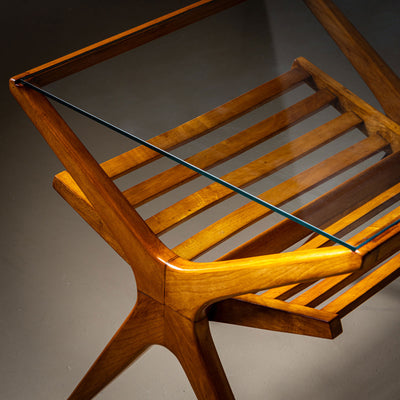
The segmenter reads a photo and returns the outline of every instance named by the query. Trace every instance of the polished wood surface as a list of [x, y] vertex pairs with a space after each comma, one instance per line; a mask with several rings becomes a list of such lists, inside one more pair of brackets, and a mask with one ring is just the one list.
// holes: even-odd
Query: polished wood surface
[[211, 15], [242, 2], [246, 0], [202, 0], [139, 26], [116, 35], [55, 60], [28, 71], [15, 77], [15, 79], [24, 78], [29, 80], [38, 85], [45, 85], [87, 68], [144, 44]]
[[400, 124], [400, 79], [351, 23], [331, 0], [303, 0], [335, 41], [341, 50], [346, 56], [370, 88], [388, 116]]
[[[38, 85], [51, 82], [114, 56], [240, 2], [236, 0], [204, 0], [10, 79], [10, 90], [67, 170], [54, 177], [53, 186], [65, 199], [121, 256], [131, 267], [136, 279], [137, 301], [128, 317], [70, 396], [70, 400], [90, 400], [152, 345], [163, 345], [178, 358], [198, 399], [234, 399], [209, 330], [209, 320], [252, 327], [332, 339], [342, 332], [340, 319], [396, 278], [400, 272], [400, 207], [396, 206], [400, 198], [400, 128], [397, 124], [399, 91], [397, 81], [378, 56], [330, 1], [306, 0], [307, 4], [370, 85], [385, 109], [387, 116], [378, 112], [304, 58], [298, 58], [288, 72], [196, 118], [149, 140], [162, 149], [172, 149], [214, 132], [218, 128], [302, 85], [313, 90], [312, 94], [275, 114], [271, 115], [187, 158], [188, 162], [205, 169], [222, 164], [283, 134], [291, 127], [328, 109], [336, 114], [317, 127], [267, 151], [224, 174], [223, 179], [242, 188], [271, 176], [276, 176], [286, 167], [305, 160], [337, 140], [354, 131], [360, 132], [355, 142], [327, 155], [261, 192], [258, 197], [276, 206], [283, 206], [317, 189], [323, 192], [293, 211], [293, 215], [313, 224], [359, 248], [355, 252], [288, 219], [278, 222], [219, 256], [216, 261], [195, 260], [272, 213], [268, 208], [252, 202], [227, 210], [218, 220], [196, 230], [191, 227], [189, 238], [177, 233], [178, 243], [167, 247], [161, 236], [236, 195], [232, 191], [216, 183], [198, 188], [145, 218], [141, 217], [137, 208], [197, 178], [197, 173], [178, 165], [136, 183], [122, 192], [114, 181], [160, 158], [158, 154], [142, 145], [99, 165], [61, 116], [44, 96], [18, 80], [24, 78]], [[337, 183], [335, 179], [358, 168], [350, 177]]]

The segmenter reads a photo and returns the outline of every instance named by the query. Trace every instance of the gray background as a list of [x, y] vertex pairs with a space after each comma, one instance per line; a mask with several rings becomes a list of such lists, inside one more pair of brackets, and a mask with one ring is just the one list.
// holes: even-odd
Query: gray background
[[[2, 32], [1, 149], [2, 164], [0, 294], [0, 398], [6, 400], [65, 399], [129, 312], [135, 299], [134, 281], [130, 269], [70, 208], [51, 188], [52, 176], [63, 168], [7, 91], [7, 79], [13, 75], [190, 3], [182, 1], [82, 1], [57, 2], [28, 0], [6, 8], [3, 2], [0, 15]], [[57, 93], [145, 137], [150, 137], [193, 117], [287, 70], [296, 56], [304, 56], [372, 104], [377, 105], [371, 94], [301, 1], [288, 0], [272, 1], [254, 0], [124, 56], [52, 86]], [[237, 399], [396, 399], [400, 397], [400, 343], [399, 328], [400, 282], [396, 281], [344, 320], [344, 334], [331, 341], [211, 323], [214, 340]], [[177, 361], [164, 349], [155, 346], [99, 395], [98, 399], [193, 399], [193, 393]], [[400, 2], [392, 0], [337, 0], [338, 4], [396, 72], [400, 74]], [[126, 140], [111, 137], [105, 131], [71, 116], [72, 127], [79, 124], [85, 143], [98, 142], [93, 151], [101, 159], [130, 147]]]

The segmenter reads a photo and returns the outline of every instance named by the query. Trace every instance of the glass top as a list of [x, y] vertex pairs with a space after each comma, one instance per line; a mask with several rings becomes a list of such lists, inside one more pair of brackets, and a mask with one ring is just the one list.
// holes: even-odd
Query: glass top
[[[310, 116], [312, 121], [302, 125], [302, 117], [295, 116], [305, 100], [296, 101], [287, 108], [288, 112], [271, 115], [264, 108], [251, 112], [253, 118], [244, 117], [244, 123], [251, 126], [244, 128], [239, 123], [227, 125], [234, 140], [224, 136], [227, 130], [213, 129], [213, 139], [206, 143], [216, 151], [229, 151], [232, 146], [236, 146], [240, 136], [254, 142], [236, 151], [235, 157], [227, 156], [209, 167], [199, 159], [180, 150], [167, 151], [133, 134], [126, 129], [119, 127], [28, 82], [24, 82], [47, 97], [128, 138], [159, 153], [164, 157], [193, 171], [262, 207], [264, 211], [254, 211], [262, 216], [273, 215], [278, 223], [288, 220], [308, 231], [307, 241], [318, 247], [333, 242], [355, 251], [400, 222], [400, 156], [391, 152], [387, 142], [380, 136], [368, 136], [360, 127], [360, 120], [350, 113], [340, 113], [327, 102], [329, 107], [321, 106], [316, 117]], [[285, 129], [275, 128], [276, 131], [258, 139], [259, 132], [267, 130], [270, 124], [284, 117], [289, 120], [284, 123]], [[205, 158], [209, 156], [203, 142], [198, 140], [192, 147]], [[317, 96], [324, 97], [319, 93], [308, 94], [307, 99]], [[237, 218], [246, 218], [238, 213]], [[210, 186], [210, 181], [205, 186]]]

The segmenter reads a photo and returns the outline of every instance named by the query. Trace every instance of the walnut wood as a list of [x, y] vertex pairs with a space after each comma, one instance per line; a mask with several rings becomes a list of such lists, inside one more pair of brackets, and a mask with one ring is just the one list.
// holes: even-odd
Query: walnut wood
[[[399, 200], [400, 196], [400, 184], [397, 184], [387, 190], [348, 214], [346, 216], [325, 229], [325, 231], [340, 237], [352, 231], [362, 225]], [[329, 240], [320, 236], [314, 237], [302, 246], [300, 247], [303, 249], [319, 247], [325, 245]], [[355, 242], [354, 238], [348, 240], [351, 242]], [[365, 229], [361, 235], [365, 235]], [[366, 236], [364, 236], [363, 240], [367, 240]], [[397, 218], [396, 213], [393, 218]]]
[[[206, 113], [192, 120], [153, 138], [149, 142], [165, 150], [174, 148], [207, 133], [260, 106], [302, 83], [309, 76], [303, 69], [294, 68], [276, 78]], [[82, 191], [66, 170], [54, 176], [53, 186], [74, 209], [125, 259], [123, 251]], [[140, 146], [100, 164], [108, 176], [114, 179], [124, 175], [160, 157], [159, 154], [143, 146]]]
[[[294, 212], [296, 216], [317, 226], [324, 227], [328, 226], [356, 208], [361, 204], [370, 200], [395, 184], [400, 180], [400, 170], [398, 166], [400, 162], [400, 153], [394, 153], [375, 164], [323, 195]], [[290, 220], [286, 219], [234, 249], [218, 259], [223, 260], [277, 253], [284, 251], [309, 235], [309, 230]]]
[[382, 106], [387, 115], [395, 121], [400, 123], [400, 79], [349, 21], [333, 2], [329, 0], [303, 0], [331, 36], [370, 88]]
[[[381, 193], [361, 206], [349, 213], [343, 218], [337, 221], [324, 230], [333, 235], [341, 235], [363, 224], [367, 220], [380, 212], [400, 199], [400, 184], [397, 184]], [[286, 287], [275, 288], [264, 293], [262, 297], [275, 298], [285, 300], [302, 291], [309, 285], [299, 284]], [[298, 248], [301, 249], [310, 249], [320, 247], [325, 245], [330, 241], [325, 237], [317, 235]], [[364, 229], [356, 238], [350, 239], [350, 242], [357, 242], [357, 237], [365, 238], [366, 233]], [[349, 194], [354, 197], [354, 193]], [[393, 222], [393, 213], [391, 221]], [[377, 227], [374, 231], [376, 234]], [[395, 219], [397, 214], [394, 214]], [[389, 223], [386, 220], [385, 224]], [[359, 186], [354, 187], [358, 189]]]
[[[263, 193], [258, 197], [278, 206], [280, 206], [320, 184], [328, 179], [333, 177], [351, 167], [382, 150], [387, 146], [387, 142], [378, 136], [373, 136], [360, 142], [356, 145], [350, 147], [320, 163], [293, 177]], [[173, 251], [184, 258], [193, 259], [203, 254], [231, 236], [271, 213], [267, 208], [255, 203], [249, 203], [223, 217], [208, 227], [200, 231], [180, 244], [174, 247]]]
[[165, 335], [167, 340], [166, 346], [174, 353], [180, 362], [187, 376], [198, 399], [223, 400], [233, 400], [234, 396], [228, 382], [211, 336], [209, 329], [208, 320], [205, 318], [197, 322], [193, 323], [188, 319], [166, 307], [165, 323], [166, 329]]
[[22, 78], [27, 78], [34, 83], [40, 86], [50, 83], [82, 70], [123, 53], [195, 22], [232, 6], [240, 3], [246, 0], [202, 0], [144, 24], [94, 44], [16, 76], [15, 80]]
[[63, 174], [62, 181], [56, 177], [53, 181], [53, 187], [90, 226], [126, 261], [129, 265], [129, 262], [124, 253], [117, 239], [113, 235], [98, 213], [94, 209], [84, 194], [79, 188], [68, 172], [67, 174]]
[[[371, 217], [372, 211], [379, 212], [382, 205], [388, 206], [399, 199], [400, 195], [400, 184], [397, 184], [377, 196], [349, 214], [345, 217], [328, 227], [326, 231], [332, 234], [336, 234], [346, 228], [357, 226], [364, 222], [364, 219]], [[369, 264], [368, 269], [364, 269], [362, 272], [336, 278], [327, 279], [295, 299], [290, 304], [302, 305], [312, 307], [316, 306], [341, 289], [357, 279], [369, 269], [374, 267], [378, 261], [377, 258], [374, 262]], [[259, 297], [285, 300], [302, 291], [313, 282], [303, 284], [298, 284], [280, 287], [269, 290]], [[321, 236], [317, 236], [300, 247], [300, 249], [310, 249], [319, 247], [326, 244], [329, 240]], [[400, 213], [395, 211], [389, 214], [392, 217], [387, 221], [388, 217], [387, 215], [381, 225], [386, 225], [400, 217]], [[379, 260], [383, 259], [384, 255], [389, 256], [392, 252], [382, 252], [382, 249]], [[357, 236], [363, 238], [367, 237], [366, 234], [364, 230]], [[378, 224], [378, 227], [375, 227], [374, 232], [378, 231], [383, 227]], [[357, 237], [353, 241], [357, 242]]]
[[179, 258], [174, 261], [170, 268], [166, 268], [165, 287], [165, 301], [168, 306], [182, 315], [194, 321], [201, 320], [204, 316], [206, 308], [214, 302], [241, 294], [253, 293], [262, 290], [291, 283], [293, 274], [297, 277], [296, 281], [301, 282], [329, 276], [344, 274], [346, 270], [355, 271], [360, 268], [362, 260], [358, 254], [340, 246], [308, 250], [220, 262], [198, 263]]
[[400, 276], [400, 255], [396, 255], [377, 269], [371, 273], [361, 281], [354, 285], [343, 294], [324, 307], [323, 310], [329, 312], [333, 312], [337, 314], [342, 318], [390, 283], [395, 279]]
[[[95, 210], [99, 214], [114, 238], [118, 238], [119, 245], [134, 271], [136, 279], [143, 292], [156, 299], [162, 299], [164, 295], [164, 263], [176, 256], [159, 241], [94, 159], [61, 117], [44, 96], [26, 86], [17, 86], [14, 81], [10, 81], [10, 88], [15, 97], [42, 135], [89, 200]], [[139, 267], [142, 263], [146, 264], [146, 269]]]
[[[214, 145], [186, 159], [186, 161], [200, 168], [205, 169], [214, 166], [235, 156], [278, 134], [288, 128], [310, 116], [328, 105], [336, 98], [326, 91], [319, 91], [289, 108], [278, 113], [237, 134]], [[177, 165], [125, 191], [124, 194], [131, 204], [137, 206], [180, 185], [198, 176], [197, 173], [181, 165]]]
[[137, 303], [131, 313], [103, 351], [79, 384], [67, 400], [77, 400], [90, 399], [94, 396], [125, 369], [151, 345], [164, 343], [164, 309], [162, 305], [139, 291]]
[[192, 385], [194, 391], [199, 399], [230, 399], [234, 398], [209, 332], [208, 321], [204, 319], [195, 323], [183, 317], [169, 308], [138, 292], [138, 299], [134, 309], [70, 396], [67, 400], [79, 400], [90, 399], [127, 367], [151, 345], [158, 344], [166, 347], [174, 353], [182, 365]]
[[[134, 207], [167, 191], [195, 176], [176, 167], [122, 193], [112, 180], [155, 160], [159, 155], [141, 146], [99, 165], [49, 102], [42, 95], [17, 81], [22, 77], [40, 85], [51, 82], [126, 51], [240, 2], [242, 0], [203, 0], [187, 7], [19, 75], [10, 80], [10, 90], [67, 170], [55, 177], [53, 185], [71, 205], [131, 266], [136, 279], [137, 299], [132, 312], [71, 395], [69, 400], [89, 400], [154, 343], [166, 347], [179, 359], [198, 399], [225, 400], [234, 398], [210, 334], [208, 319], [261, 328], [328, 338], [332, 338], [341, 333], [340, 318], [399, 275], [400, 224], [393, 224], [399, 218], [400, 206], [389, 212], [349, 240], [353, 246], [370, 237], [356, 252], [341, 246], [328, 247], [329, 242], [313, 234], [298, 251], [279, 253], [310, 233], [290, 221], [284, 221], [214, 262], [192, 262], [195, 258], [271, 212], [264, 207], [250, 203], [229, 214], [170, 250], [155, 236], [232, 194], [212, 184], [144, 222]], [[375, 110], [303, 58], [298, 58], [289, 72], [151, 140], [153, 144], [168, 150], [208, 133], [306, 81], [318, 93], [189, 159], [207, 168], [232, 157], [331, 104], [343, 115], [263, 157], [226, 175], [227, 179], [243, 186], [275, 171], [316, 149], [355, 126], [366, 134], [367, 138], [334, 155], [265, 192], [259, 197], [279, 206], [379, 152], [395, 153], [297, 211], [296, 215], [309, 218], [333, 233], [346, 233], [397, 200], [399, 195], [400, 126]], [[389, 115], [395, 119], [398, 114], [398, 81], [330, 1], [306, 0], [308, 5], [358, 68], [363, 78], [370, 84]], [[312, 308], [393, 255], [391, 259], [320, 311]], [[283, 298], [319, 280], [314, 286], [290, 303], [269, 296]], [[264, 296], [253, 294], [269, 289]]]
[[[366, 272], [374, 267], [381, 262], [392, 255], [399, 248], [386, 236], [384, 241], [375, 240], [368, 245], [369, 256], [364, 259], [363, 268], [354, 273], [331, 278], [323, 280], [302, 294], [291, 301], [291, 304], [304, 305], [304, 306], [315, 307], [317, 306], [348, 285], [356, 280]], [[372, 226], [365, 229], [348, 242], [355, 243], [359, 242], [360, 238], [366, 238], [371, 234], [378, 232], [384, 227], [400, 218], [400, 207], [391, 212], [374, 223]], [[397, 227], [383, 235], [384, 236], [389, 235], [398, 241], [400, 227]], [[363, 252], [366, 250], [360, 249], [359, 252]]]
[[327, 89], [336, 95], [339, 101], [339, 108], [344, 110], [353, 112], [363, 119], [368, 135], [378, 134], [386, 138], [394, 151], [400, 150], [400, 129], [399, 125], [372, 107], [322, 71], [305, 59], [300, 57], [295, 60], [293, 65], [302, 68], [310, 74], [313, 79], [309, 81], [311, 85], [320, 89]]
[[[303, 70], [293, 67], [290, 71], [234, 99], [219, 107], [176, 128], [170, 130], [148, 141], [161, 148], [166, 149], [174, 148], [207, 133], [269, 101], [303, 82], [309, 75]], [[53, 185], [56, 189], [80, 214], [95, 230], [99, 232], [118, 253], [122, 255], [122, 251], [100, 219], [79, 187], [66, 170], [55, 176]], [[160, 157], [159, 154], [143, 146], [140, 146], [100, 164], [110, 177], [115, 179]]]
[[[400, 237], [400, 225], [399, 221], [400, 217], [400, 207], [398, 207], [387, 214], [361, 232], [361, 234], [365, 234], [365, 237], [371, 239], [366, 243], [358, 248], [357, 252], [363, 257], [363, 262], [364, 268], [370, 264], [375, 264], [381, 262], [395, 253], [398, 249]], [[356, 243], [360, 243], [361, 239], [360, 234], [351, 239]], [[370, 236], [375, 234], [375, 237]]]
[[[272, 100], [303, 83], [310, 75], [302, 69], [296, 68], [292, 68], [287, 72], [233, 99], [220, 106], [176, 127], [165, 132], [149, 140], [150, 143], [158, 147], [166, 150], [170, 150], [211, 132], [216, 129], [232, 121]], [[110, 159], [102, 163], [101, 166], [110, 178], [115, 179], [120, 177], [162, 156], [144, 146], [139, 146], [135, 148]], [[56, 175], [56, 179], [63, 181], [68, 174], [67, 170]], [[67, 185], [72, 185], [69, 181]]]
[[[326, 144], [345, 133], [361, 121], [353, 114], [344, 114], [336, 119], [325, 124], [320, 127], [315, 129], [269, 153], [221, 177], [224, 180], [238, 187], [243, 187], [255, 182], [273, 173]], [[149, 226], [156, 234], [160, 234], [182, 222], [228, 197], [235, 193], [217, 183], [213, 183], [187, 197], [147, 219], [146, 222]]]
[[[138, 303], [132, 314], [78, 386], [71, 398], [90, 398], [119, 373], [149, 345], [149, 340], [158, 344], [163, 336], [163, 344], [174, 352], [184, 367], [198, 398], [228, 398], [230, 390], [221, 367], [218, 363], [216, 354], [210, 346], [212, 340], [202, 322], [207, 307], [217, 301], [236, 295], [294, 282], [309, 280], [356, 270], [360, 267], [362, 261], [359, 255], [346, 249], [323, 249], [311, 252], [253, 258], [210, 263], [192, 263], [179, 257], [161, 244], [100, 166], [96, 163], [77, 138], [46, 99], [41, 95], [29, 88], [18, 86], [11, 80], [11, 90], [20, 103], [67, 169], [107, 228], [135, 273], [138, 290]], [[179, 347], [174, 342], [174, 336], [165, 334], [166, 315], [175, 320], [185, 321], [190, 330], [182, 329], [186, 338], [179, 337]], [[149, 322], [155, 337], [135, 337], [130, 351], [122, 351], [121, 346], [131, 334], [134, 326], [141, 333]], [[151, 320], [136, 321], [142, 313], [142, 307]], [[198, 348], [197, 356], [188, 361], [189, 351]], [[183, 351], [184, 343], [188, 344], [187, 351]], [[212, 359], [213, 367], [207, 366]], [[192, 370], [197, 370], [196, 376]]]
[[[341, 235], [361, 225], [370, 218], [378, 214], [382, 208], [386, 208], [400, 199], [400, 184], [397, 184], [355, 210], [351, 212], [341, 219], [325, 229], [325, 231], [333, 235]], [[286, 287], [275, 288], [266, 292], [262, 296], [264, 297], [285, 300], [304, 290], [309, 285], [313, 282], [305, 284], [297, 284]], [[317, 248], [325, 245], [330, 241], [325, 237], [319, 235], [314, 237], [299, 248], [300, 249], [306, 249]], [[365, 232], [364, 230], [360, 236], [364, 238]]]
[[268, 299], [258, 295], [252, 294], [248, 294], [216, 303], [211, 306], [207, 314], [209, 319], [214, 321], [270, 330], [311, 336], [330, 339], [337, 337], [342, 331], [340, 319], [335, 313], [326, 312], [307, 307], [292, 305], [282, 301], [274, 299]]
[[[389, 212], [378, 220], [371, 224], [349, 240], [352, 244], [358, 245], [374, 235], [377, 234], [390, 225], [395, 222], [400, 218], [400, 207], [397, 208]], [[383, 232], [374, 239], [357, 250], [359, 253], [365, 255], [370, 252], [376, 247], [380, 245], [384, 241], [385, 241], [384, 237], [388, 237], [398, 231], [399, 226], [392, 226], [394, 227], [386, 232]]]

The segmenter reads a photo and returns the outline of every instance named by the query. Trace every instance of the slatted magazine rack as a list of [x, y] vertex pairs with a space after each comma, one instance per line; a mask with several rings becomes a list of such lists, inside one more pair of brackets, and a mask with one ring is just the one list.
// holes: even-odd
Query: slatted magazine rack
[[[392, 71], [330, 1], [310, 0], [305, 2], [345, 53], [381, 103], [386, 116], [371, 107], [305, 59], [299, 57], [286, 73], [178, 127], [153, 138], [148, 143], [50, 94], [43, 86], [241, 2], [237, 0], [204, 0], [12, 78], [9, 83], [12, 93], [66, 168], [54, 178], [54, 187], [70, 204], [132, 267], [137, 285], [137, 302], [129, 316], [68, 399], [91, 399], [153, 343], [165, 346], [179, 359], [198, 399], [234, 399], [209, 332], [208, 320], [333, 339], [341, 332], [340, 319], [398, 276], [400, 269], [400, 126], [400, 82]], [[58, 101], [139, 142], [139, 146], [99, 165], [51, 104]], [[293, 89], [301, 85], [311, 88], [313, 93], [285, 109], [182, 161], [167, 151], [207, 134], [211, 136], [216, 129]], [[206, 171], [251, 149], [284, 135], [288, 128], [327, 108], [334, 110], [338, 114], [321, 125], [278, 146], [219, 178]], [[249, 202], [228, 213], [170, 249], [159, 236], [238, 193], [249, 198]], [[214, 181], [145, 219], [138, 214], [137, 207], [196, 178], [201, 173]], [[214, 261], [194, 261], [201, 255], [263, 218], [273, 214], [282, 219]], [[140, 168], [158, 159], [163, 155], [180, 163], [121, 192], [113, 181], [133, 171], [140, 177]], [[243, 188], [265, 178], [273, 176], [295, 162], [304, 164], [306, 168], [256, 196]], [[340, 148], [309, 165], [309, 157], [335, 141], [355, 131], [357, 138], [348, 147]], [[321, 186], [321, 193], [297, 209], [285, 210], [285, 204]], [[337, 180], [345, 172], [345, 179]]]

